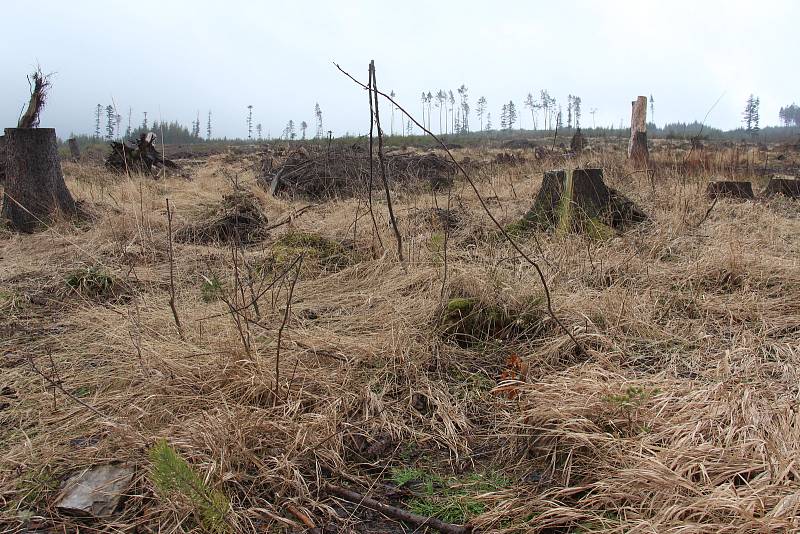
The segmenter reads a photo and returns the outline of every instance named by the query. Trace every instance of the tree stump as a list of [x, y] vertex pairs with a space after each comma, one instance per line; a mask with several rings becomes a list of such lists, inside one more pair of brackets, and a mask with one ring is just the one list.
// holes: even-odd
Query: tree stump
[[649, 157], [647, 142], [646, 120], [647, 106], [647, 97], [643, 96], [639, 96], [636, 101], [632, 102], [631, 132], [628, 150], [628, 157], [630, 162], [638, 169], [647, 168]]
[[722, 198], [743, 199], [754, 199], [751, 181], [713, 181], [708, 184], [706, 192], [707, 196], [712, 199]]
[[3, 183], [5, 180], [6, 153], [5, 148], [5, 136], [0, 136], [0, 183]]
[[79, 161], [81, 156], [79, 146], [77, 140], [73, 138], [68, 139], [68, 144], [70, 151], [72, 159], [75, 162]]
[[800, 180], [795, 179], [777, 178], [771, 178], [764, 192], [764, 196], [769, 197], [779, 194], [781, 194], [789, 198], [797, 199], [800, 198]]
[[55, 130], [48, 128], [7, 128], [5, 132], [6, 164], [6, 183], [3, 197], [2, 216], [8, 220], [11, 228], [24, 232], [32, 232], [43, 222], [50, 220], [52, 216], [60, 212], [71, 215], [76, 213], [76, 205], [65, 184], [60, 164]]
[[613, 234], [613, 230], [622, 230], [631, 225], [647, 220], [647, 215], [643, 212], [629, 199], [604, 183], [602, 169], [597, 168], [575, 169], [570, 175], [564, 171], [545, 171], [542, 185], [532, 207], [523, 219], [526, 225], [541, 228], [554, 228], [560, 231], [583, 231], [599, 237], [606, 237]]

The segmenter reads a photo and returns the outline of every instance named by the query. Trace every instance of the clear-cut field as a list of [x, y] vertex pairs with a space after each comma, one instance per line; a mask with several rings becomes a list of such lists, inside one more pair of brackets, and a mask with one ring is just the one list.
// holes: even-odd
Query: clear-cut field
[[[651, 219], [625, 232], [601, 239], [564, 232], [521, 234], [514, 239], [544, 270], [555, 314], [584, 347], [580, 351], [547, 313], [543, 289], [536, 272], [501, 236], [464, 180], [457, 177], [451, 193], [392, 191], [406, 258], [400, 263], [382, 192], [374, 194], [374, 224], [365, 198], [331, 200], [306, 208], [308, 200], [272, 198], [255, 185], [255, 155], [212, 155], [191, 166], [192, 179], [113, 176], [94, 164], [63, 164], [68, 187], [93, 218], [75, 225], [62, 222], [34, 235], [0, 234], [0, 424], [0, 520], [8, 531], [64, 531], [86, 523], [55, 510], [61, 482], [85, 466], [124, 461], [137, 467], [134, 483], [116, 516], [91, 522], [92, 532], [200, 531], [205, 525], [193, 499], [159, 490], [153, 482], [150, 449], [164, 438], [211, 488], [222, 492], [230, 504], [223, 527], [236, 532], [302, 531], [300, 514], [342, 532], [410, 532], [415, 530], [329, 496], [324, 484], [341, 485], [391, 504], [489, 532], [788, 532], [800, 528], [800, 420], [798, 414], [800, 343], [800, 203], [780, 196], [745, 202], [709, 201], [703, 192], [713, 177], [752, 180], [758, 192], [767, 184], [758, 166], [729, 162], [725, 148], [711, 146], [695, 152], [659, 144], [653, 152], [655, 174], [631, 173], [624, 167], [622, 146], [598, 143], [596, 149], [570, 161], [537, 160], [529, 150], [523, 163], [497, 165], [494, 149], [457, 149], [456, 157], [484, 163], [471, 173], [489, 208], [503, 225], [515, 224], [531, 206], [545, 169], [603, 166], [607, 183], [635, 201]], [[173, 241], [176, 322], [170, 307], [170, 245], [165, 200], [169, 197], [175, 235], [215, 211], [235, 182], [254, 195], [273, 228], [246, 245]], [[447, 232], [437, 210], [449, 208]]]

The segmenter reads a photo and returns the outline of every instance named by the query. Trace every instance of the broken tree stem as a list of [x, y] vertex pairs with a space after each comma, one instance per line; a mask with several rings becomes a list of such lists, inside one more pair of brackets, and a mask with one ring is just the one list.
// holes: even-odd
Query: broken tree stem
[[368, 73], [369, 84], [368, 89], [370, 116], [369, 145], [369, 172], [368, 195], [368, 203], [370, 215], [373, 223], [373, 229], [382, 250], [383, 245], [375, 216], [373, 205], [372, 192], [374, 177], [374, 164], [373, 160], [374, 148], [373, 134], [374, 130], [374, 110], [372, 84], [372, 66], [370, 65]]
[[403, 262], [402, 239], [393, 210], [393, 208], [389, 186], [386, 174], [386, 164], [383, 151], [383, 133], [380, 123], [378, 93], [375, 71], [374, 59], [370, 63], [369, 71], [371, 76], [371, 81], [372, 91], [374, 92], [375, 120], [378, 136], [378, 155], [382, 180], [386, 196], [388, 211], [390, 219], [397, 243], [398, 256], [401, 262]]
[[425, 517], [402, 509], [397, 507], [382, 503], [376, 500], [348, 489], [329, 484], [325, 484], [325, 490], [331, 494], [350, 502], [379, 512], [394, 519], [400, 520], [414, 525], [418, 528], [428, 527], [439, 531], [446, 534], [468, 534], [474, 529], [469, 525], [457, 525], [444, 522], [434, 517]]
[[170, 296], [169, 303], [178, 332], [181, 339], [184, 339], [183, 331], [176, 307], [175, 300], [174, 267], [173, 241], [172, 224], [172, 215], [169, 200], [167, 197], [166, 203], [168, 227], [169, 247], [169, 270]]

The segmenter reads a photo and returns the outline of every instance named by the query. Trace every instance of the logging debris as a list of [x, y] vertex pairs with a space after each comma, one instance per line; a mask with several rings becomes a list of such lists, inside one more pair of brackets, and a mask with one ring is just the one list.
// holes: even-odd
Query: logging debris
[[208, 244], [224, 242], [235, 242], [245, 244], [256, 242], [264, 238], [267, 232], [268, 219], [252, 191], [240, 189], [223, 196], [222, 201], [202, 215], [198, 220], [177, 231], [174, 239], [179, 242], [197, 244]]
[[[301, 148], [290, 153], [282, 163], [276, 166], [271, 156], [265, 157], [258, 180], [260, 186], [274, 195], [284, 194], [301, 196], [313, 199], [355, 196], [366, 192], [369, 186], [370, 161], [368, 153], [355, 147], [321, 149], [314, 152]], [[401, 186], [409, 188], [428, 187], [437, 190], [449, 187], [453, 182], [457, 167], [453, 162], [435, 153], [395, 153], [385, 155], [387, 175], [390, 186]], [[379, 177], [381, 163], [375, 157], [372, 162], [373, 174], [372, 189], [378, 189], [381, 184]]]
[[165, 174], [168, 170], [179, 171], [181, 166], [163, 156], [155, 147], [156, 134], [151, 132], [141, 134], [133, 145], [125, 141], [120, 142], [114, 141], [110, 142], [111, 151], [105, 159], [105, 168], [120, 173], [134, 172], [150, 174], [156, 176]]

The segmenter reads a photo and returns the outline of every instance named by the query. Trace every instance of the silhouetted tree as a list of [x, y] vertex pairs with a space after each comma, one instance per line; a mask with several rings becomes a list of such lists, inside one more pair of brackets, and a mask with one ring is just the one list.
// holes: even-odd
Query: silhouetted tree
[[649, 98], [650, 110], [651, 118], [650, 116], [650, 121], [655, 124], [654, 117], [654, 99], [652, 94], [650, 94]]
[[316, 132], [315, 137], [320, 140], [323, 136], [323, 129], [322, 112], [320, 107], [318, 103], [316, 103], [314, 112], [316, 121]]
[[149, 114], [145, 111], [144, 113], [143, 111], [143, 121], [141, 127], [141, 129], [145, 131], [146, 133], [148, 130], [148, 123], [147, 114]]
[[95, 133], [94, 138], [99, 139], [101, 135], [101, 119], [103, 108], [101, 104], [97, 104], [95, 111], [95, 117], [96, 121], [95, 128]]
[[262, 140], [262, 126], [259, 122], [256, 126], [257, 140], [260, 141]]
[[751, 94], [747, 100], [745, 109], [743, 113], [743, 123], [744, 121], [746, 132], [754, 136], [757, 135], [760, 130], [759, 125], [759, 108], [760, 102], [758, 98]]
[[306, 132], [308, 125], [305, 121], [302, 121], [300, 124], [300, 128], [302, 133], [302, 137], [301, 137], [304, 141], [306, 138]]
[[107, 120], [106, 125], [106, 140], [112, 140], [114, 137], [114, 129], [115, 115], [113, 106], [109, 105], [105, 108]]
[[[451, 119], [450, 121], [451, 127], [451, 133], [455, 133], [455, 117], [454, 110], [455, 98], [452, 90], [448, 90], [448, 101], [450, 106], [449, 110]], [[446, 122], [447, 124], [447, 117]], [[446, 128], [447, 130], [447, 125]]]
[[507, 129], [508, 125], [508, 105], [504, 104], [501, 109], [500, 127], [502, 131], [503, 130]]
[[516, 122], [517, 120], [517, 113], [515, 105], [512, 100], [508, 102], [507, 109], [507, 117], [508, 129], [511, 130]]
[[792, 125], [796, 126], [800, 126], [800, 107], [793, 103], [790, 105], [785, 107], [781, 107], [779, 111], [779, 118], [783, 125], [787, 127]]
[[206, 135], [207, 140], [211, 140], [212, 134], [212, 120], [211, 122], [212, 113], [210, 109], [208, 112], [207, 120]]
[[252, 139], [252, 111], [253, 107], [252, 105], [248, 105], [247, 107], [248, 111], [247, 121], [248, 135], [248, 139]]
[[487, 102], [485, 97], [481, 96], [477, 101], [476, 112], [478, 116], [480, 123], [480, 130], [483, 131], [483, 117], [486, 110]]
[[581, 106], [582, 102], [580, 96], [573, 96], [572, 105], [573, 103], [573, 112], [574, 124], [575, 128], [580, 128], [581, 110]]
[[547, 90], [540, 90], [540, 102], [539, 107], [543, 110], [544, 114], [544, 130], [548, 129], [548, 121], [550, 114], [551, 98]]
[[[439, 111], [439, 134], [443, 133], [442, 112], [445, 111], [446, 113], [446, 107], [447, 95], [444, 90], [439, 90], [436, 95], [436, 106]], [[446, 116], [445, 118], [445, 125], [446, 123]]]
[[468, 89], [463, 83], [457, 90], [460, 96], [461, 122], [461, 126], [460, 131], [465, 132], [469, 132], [469, 114], [470, 108], [468, 100]]
[[573, 99], [573, 95], [569, 94], [571, 95], [568, 95], [567, 118], [567, 126], [568, 128], [572, 128], [572, 113]]
[[491, 112], [487, 113], [486, 131], [491, 131], [492, 127], [491, 116]]
[[[390, 102], [391, 106], [391, 114], [390, 131], [390, 135], [394, 136], [394, 120], [395, 106], [393, 102]], [[390, 92], [390, 96], [393, 100], [394, 99], [396, 95], [394, 91], [392, 89]]]
[[428, 111], [428, 122], [427, 129], [430, 130], [432, 129], [431, 124], [431, 118], [432, 106], [433, 96], [431, 92], [429, 91], [426, 96], [427, 105]]
[[531, 114], [532, 118], [533, 130], [537, 130], [536, 117], [536, 113], [537, 105], [533, 96], [531, 93], [528, 93], [524, 102], [524, 106], [530, 109]]
[[422, 114], [422, 124], [427, 127], [426, 119], [425, 121], [426, 115], [425, 110], [426, 112], [427, 96], [424, 90], [421, 94]]

